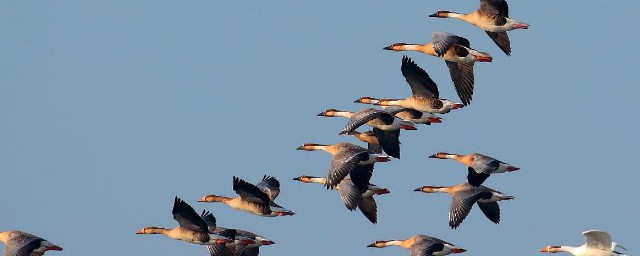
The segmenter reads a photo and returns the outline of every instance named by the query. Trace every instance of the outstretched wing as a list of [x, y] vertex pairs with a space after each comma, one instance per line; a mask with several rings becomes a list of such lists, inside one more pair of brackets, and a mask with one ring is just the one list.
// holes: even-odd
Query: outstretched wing
[[414, 63], [407, 55], [403, 56], [401, 70], [402, 74], [411, 88], [413, 96], [419, 96], [429, 98], [439, 98], [439, 94], [437, 85], [430, 77], [427, 72]]

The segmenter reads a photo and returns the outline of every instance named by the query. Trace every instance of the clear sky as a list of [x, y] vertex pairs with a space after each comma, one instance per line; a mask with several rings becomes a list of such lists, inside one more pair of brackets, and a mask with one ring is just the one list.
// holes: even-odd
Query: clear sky
[[[637, 154], [640, 150], [638, 87], [638, 1], [520, 1], [510, 1], [510, 16], [531, 25], [530, 29], [510, 32], [514, 56], [506, 57], [484, 32], [459, 20], [426, 18], [439, 9], [469, 12], [478, 7], [478, 1], [336, 1], [330, 2], [288, 1], [40, 1], [1, 1], [0, 5], [0, 192], [4, 197], [0, 229], [24, 229], [65, 247], [49, 255], [208, 255], [204, 248], [159, 236], [134, 235], [143, 226], [175, 227], [170, 211], [176, 194], [198, 210], [211, 209], [221, 225], [254, 231], [277, 242], [263, 249], [261, 255], [407, 255], [402, 248], [373, 249], [364, 247], [373, 241], [407, 237], [419, 233], [433, 235], [468, 249], [467, 255], [535, 255], [546, 244], [582, 245], [581, 231], [592, 229], [608, 230], [616, 240], [638, 254], [639, 203]], [[358, 212], [348, 212], [335, 192], [290, 180], [302, 174], [323, 176], [331, 159], [326, 153], [295, 151], [304, 142], [332, 143], [356, 140], [336, 135], [346, 120], [316, 117], [325, 108], [357, 110], [366, 106], [352, 103], [359, 96], [404, 97], [411, 93], [399, 71], [402, 53], [381, 50], [393, 42], [428, 42], [432, 31], [446, 31], [469, 38], [474, 48], [492, 53], [495, 62], [476, 64], [476, 88], [471, 106], [444, 116], [446, 122], [402, 133], [402, 159], [378, 165], [372, 182], [390, 189], [392, 193], [378, 198], [379, 223], [373, 226]], [[502, 222], [495, 226], [475, 207], [459, 229], [448, 228], [449, 195], [416, 193], [413, 189], [423, 185], [452, 185], [465, 181], [466, 169], [454, 162], [426, 158], [439, 150], [455, 153], [481, 152], [522, 168], [518, 172], [492, 176], [484, 185], [517, 197], [501, 204]], [[278, 203], [298, 213], [292, 217], [262, 218], [219, 205], [196, 203], [205, 194], [235, 195], [230, 186], [234, 174], [255, 183], [265, 174], [276, 176], [283, 183]], [[458, 100], [442, 60], [416, 53], [408, 54], [438, 82], [442, 97]]]

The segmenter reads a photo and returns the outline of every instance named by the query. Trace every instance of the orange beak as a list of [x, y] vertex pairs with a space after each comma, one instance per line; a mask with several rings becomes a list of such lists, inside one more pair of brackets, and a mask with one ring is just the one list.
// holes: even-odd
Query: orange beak
[[524, 23], [517, 23], [512, 26], [516, 29], [528, 29], [529, 27], [529, 25]]

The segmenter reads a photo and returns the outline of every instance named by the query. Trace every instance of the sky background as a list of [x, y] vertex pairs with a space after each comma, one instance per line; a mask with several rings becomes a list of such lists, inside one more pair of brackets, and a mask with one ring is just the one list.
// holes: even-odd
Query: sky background
[[[134, 235], [142, 226], [176, 227], [171, 215], [173, 196], [180, 196], [198, 210], [212, 210], [221, 226], [250, 230], [274, 240], [277, 244], [262, 248], [261, 255], [407, 255], [405, 248], [365, 248], [375, 240], [403, 239], [419, 233], [435, 236], [467, 249], [466, 255], [539, 255], [538, 250], [548, 244], [582, 245], [582, 230], [603, 229], [634, 253], [640, 252], [637, 217], [640, 213], [637, 156], [640, 149], [638, 66], [638, 1], [595, 2], [551, 1], [510, 1], [510, 16], [531, 25], [530, 29], [509, 32], [514, 54], [507, 58], [483, 31], [459, 20], [426, 18], [439, 9], [467, 13], [477, 9], [478, 1], [343, 1], [339, 2], [277, 1], [1, 1], [0, 5], [0, 192], [4, 197], [0, 230], [17, 229], [36, 234], [65, 248], [47, 255], [208, 255], [203, 247], [161, 237]], [[476, 64], [474, 99], [470, 107], [445, 115], [444, 123], [402, 133], [402, 159], [377, 165], [372, 183], [391, 189], [391, 194], [378, 197], [379, 223], [373, 226], [358, 212], [348, 212], [336, 193], [316, 184], [305, 184], [290, 180], [302, 174], [324, 176], [331, 158], [327, 153], [295, 151], [303, 143], [357, 142], [354, 138], [336, 135], [347, 120], [316, 117], [324, 108], [358, 110], [366, 106], [352, 103], [359, 96], [406, 97], [411, 93], [400, 72], [402, 53], [381, 50], [393, 42], [426, 43], [434, 31], [445, 31], [469, 38], [473, 48], [492, 53], [495, 62]], [[517, 172], [492, 176], [484, 185], [517, 197], [501, 204], [502, 222], [495, 226], [475, 207], [457, 230], [448, 228], [449, 195], [412, 192], [421, 185], [453, 185], [465, 181], [466, 169], [456, 162], [426, 158], [439, 150], [464, 154], [478, 151], [522, 168]], [[265, 173], [279, 178], [283, 189], [276, 202], [298, 213], [292, 217], [265, 218], [234, 210], [225, 205], [196, 203], [205, 194], [235, 195], [230, 185], [234, 175], [256, 183]], [[441, 97], [458, 100], [443, 61], [423, 54], [408, 53], [439, 85]]]

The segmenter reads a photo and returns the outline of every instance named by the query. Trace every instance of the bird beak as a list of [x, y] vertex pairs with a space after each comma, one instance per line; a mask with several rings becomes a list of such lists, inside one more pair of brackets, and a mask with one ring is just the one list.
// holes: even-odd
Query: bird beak
[[461, 248], [456, 248], [452, 249], [452, 252], [455, 253], [461, 253], [466, 252], [466, 250]]
[[524, 23], [516, 23], [515, 25], [514, 23], [514, 28], [517, 29], [528, 29], [529, 27], [529, 25]]
[[54, 245], [53, 246], [49, 246], [45, 248], [48, 250], [59, 251], [61, 251], [64, 249], [58, 246]]
[[492, 57], [482, 56], [478, 55], [474, 55], [475, 59], [479, 62], [492, 62]]
[[514, 166], [510, 166], [506, 168], [507, 172], [511, 172], [519, 170], [520, 168]]
[[262, 243], [260, 244], [265, 245], [271, 245], [276, 243], [270, 240], [264, 240], [260, 242]]
[[376, 247], [375, 244], [376, 243], [372, 243], [368, 245], [366, 246], [368, 247]]
[[392, 50], [392, 46], [386, 46], [388, 47], [384, 47], [383, 50]]
[[421, 192], [422, 190], [422, 188], [417, 188], [412, 191]]
[[464, 104], [458, 103], [456, 103], [452, 105], [452, 109], [459, 109], [464, 107]]
[[432, 154], [434, 155], [431, 155], [427, 158], [437, 158], [437, 154]]

